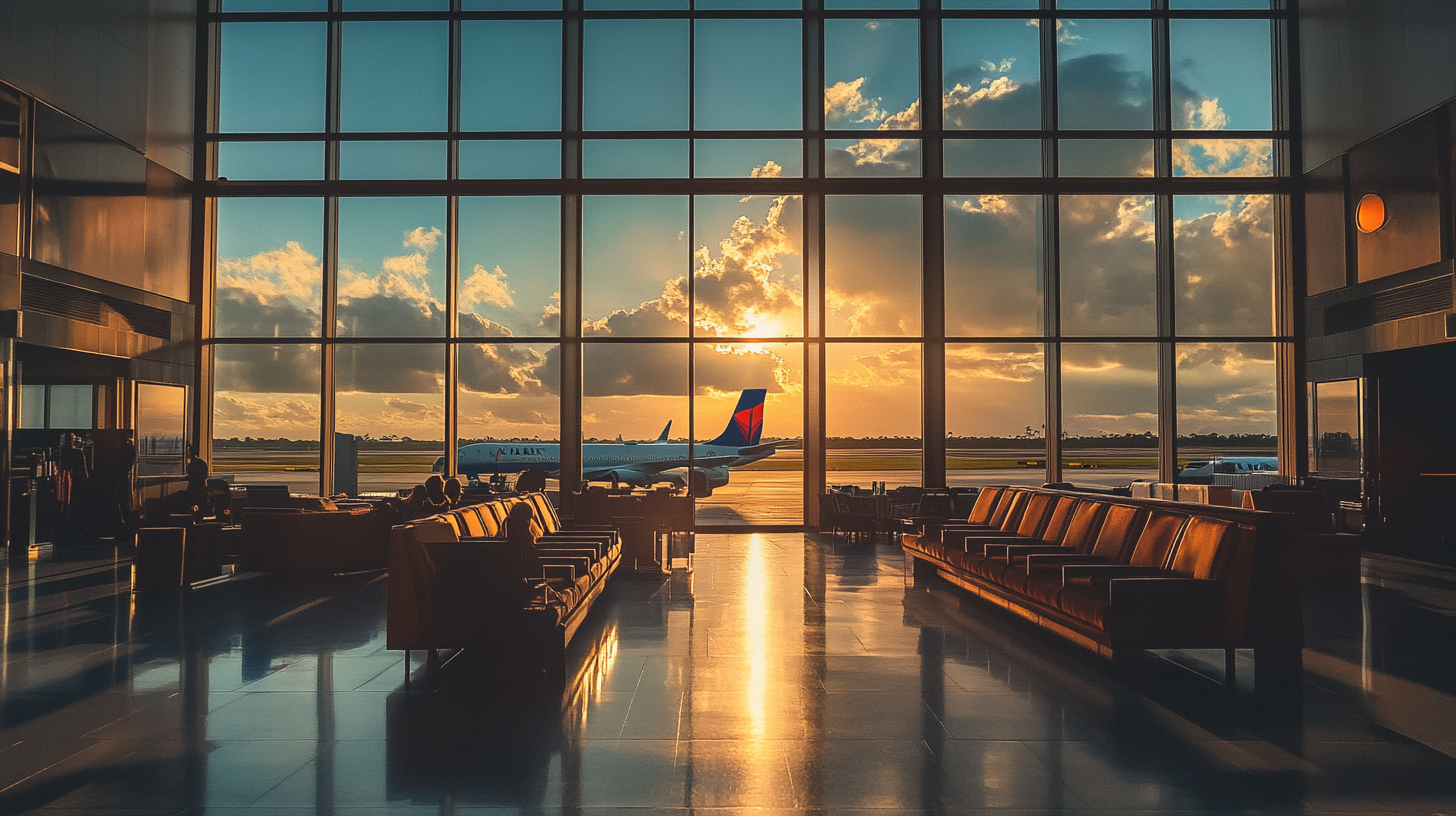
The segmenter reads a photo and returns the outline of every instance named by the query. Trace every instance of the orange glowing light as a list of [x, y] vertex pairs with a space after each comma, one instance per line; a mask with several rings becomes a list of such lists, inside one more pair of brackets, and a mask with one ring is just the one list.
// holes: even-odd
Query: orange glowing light
[[1363, 233], [1371, 233], [1381, 228], [1386, 223], [1387, 217], [1385, 202], [1376, 194], [1367, 194], [1360, 199], [1357, 206], [1356, 219], [1357, 228]]

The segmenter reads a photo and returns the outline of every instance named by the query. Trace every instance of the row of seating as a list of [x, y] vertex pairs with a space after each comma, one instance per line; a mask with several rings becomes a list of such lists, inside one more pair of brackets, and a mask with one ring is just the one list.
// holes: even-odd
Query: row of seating
[[[1297, 587], [1285, 566], [1290, 534], [1289, 516], [1234, 508], [1026, 488], [984, 487], [965, 522], [928, 526], [903, 538], [903, 546], [918, 578], [934, 574], [1109, 658], [1136, 649], [1278, 647], [1287, 652], [1299, 649]], [[1272, 597], [1282, 592], [1297, 599], [1292, 609], [1287, 598]], [[1293, 615], [1295, 620], [1272, 620]]]
[[[387, 645], [389, 649], [422, 650], [480, 647], [504, 654], [512, 652], [541, 661], [544, 668], [564, 671], [564, 650], [621, 562], [621, 544], [616, 532], [607, 529], [565, 530], [554, 507], [544, 494], [535, 493], [463, 507], [393, 527], [391, 532]], [[526, 576], [517, 546], [504, 538], [505, 519], [514, 505], [523, 502], [530, 504], [543, 531], [536, 547], [551, 590], [535, 598], [522, 597]]]

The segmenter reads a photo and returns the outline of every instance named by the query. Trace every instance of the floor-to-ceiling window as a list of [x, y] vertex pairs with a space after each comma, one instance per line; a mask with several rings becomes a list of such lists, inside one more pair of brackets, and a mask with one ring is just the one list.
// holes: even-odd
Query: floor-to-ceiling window
[[[1278, 362], [1288, 354], [1282, 232], [1288, 140], [1280, 73], [1286, 13], [1255, 0], [818, 0], [221, 0], [211, 15], [216, 95], [209, 156], [213, 468], [249, 480], [331, 488], [335, 432], [357, 437], [361, 490], [407, 487], [467, 443], [561, 443], [567, 478], [593, 474], [581, 445], [709, 441], [731, 426], [740, 392], [765, 388], [761, 441], [786, 440], [773, 455], [735, 467], [695, 449], [715, 492], [699, 508], [702, 523], [797, 523], [812, 514], [822, 484], [1126, 483], [1132, 478], [1176, 475], [1181, 461], [1211, 454], [1275, 453], [1282, 402]], [[689, 479], [680, 465], [649, 477]]]

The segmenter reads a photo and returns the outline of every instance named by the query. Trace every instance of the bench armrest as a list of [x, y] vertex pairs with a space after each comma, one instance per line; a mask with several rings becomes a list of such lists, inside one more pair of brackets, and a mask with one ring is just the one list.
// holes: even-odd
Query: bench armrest
[[1052, 545], [1028, 543], [996, 543], [988, 542], [985, 546], [985, 553], [988, 558], [1004, 558], [1011, 561], [1034, 554], [1072, 554], [1065, 548]]
[[1069, 553], [1012, 553], [1014, 563], [1024, 562], [1028, 569], [1056, 567], [1064, 567], [1070, 565], [1101, 565], [1106, 564], [1105, 560], [1098, 556], [1067, 552]]
[[1063, 567], [1063, 584], [1078, 581], [1097, 583], [1105, 583], [1115, 578], [1154, 577], [1169, 575], [1166, 571], [1155, 567], [1139, 566], [1101, 562], [1069, 563]]

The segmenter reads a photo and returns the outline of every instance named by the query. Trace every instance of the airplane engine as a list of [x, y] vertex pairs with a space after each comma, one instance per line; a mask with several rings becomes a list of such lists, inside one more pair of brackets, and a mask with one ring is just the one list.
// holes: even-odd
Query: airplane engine
[[718, 467], [707, 469], [706, 472], [710, 489], [727, 486], [730, 479], [729, 466], [724, 465]]

